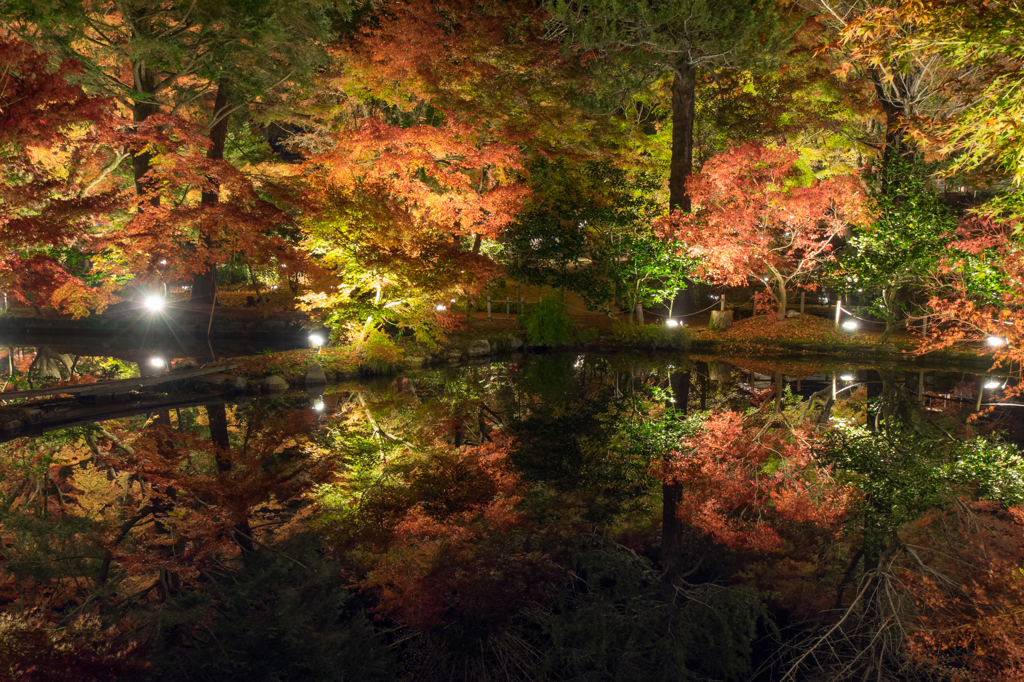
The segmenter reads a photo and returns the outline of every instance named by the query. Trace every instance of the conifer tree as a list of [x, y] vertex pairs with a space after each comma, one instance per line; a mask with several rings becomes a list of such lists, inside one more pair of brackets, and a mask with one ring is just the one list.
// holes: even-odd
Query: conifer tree
[[718, 69], [734, 68], [751, 61], [757, 56], [770, 54], [779, 41], [780, 31], [773, 3], [765, 0], [642, 0], [636, 3], [617, 0], [547, 0], [554, 19], [565, 27], [568, 41], [588, 50], [595, 50], [614, 62], [627, 73], [635, 89], [640, 89], [667, 72], [671, 73], [672, 143], [669, 185], [669, 207], [689, 212], [691, 203], [684, 183], [692, 168], [696, 91], [701, 69], [714, 73]]

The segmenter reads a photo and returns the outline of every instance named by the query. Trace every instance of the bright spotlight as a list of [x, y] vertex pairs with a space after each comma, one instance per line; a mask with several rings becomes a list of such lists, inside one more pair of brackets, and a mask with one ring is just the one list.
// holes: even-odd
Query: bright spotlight
[[314, 410], [319, 411], [323, 411], [325, 407], [324, 402], [322, 401], [318, 401], [313, 406]]
[[442, 304], [438, 304], [437, 306], [436, 304], [435, 310], [438, 312], [442, 312], [446, 310], [446, 306]]
[[154, 357], [149, 360], [151, 366], [159, 368], [165, 366], [166, 364], [165, 360], [159, 357]]
[[847, 373], [840, 376], [839, 378], [844, 381], [851, 381], [855, 380], [855, 376], [851, 374]]
[[144, 299], [144, 304], [147, 309], [153, 312], [157, 312], [163, 309], [164, 305], [164, 300], [161, 296], [155, 295], [150, 295]]
[[314, 333], [309, 335], [308, 339], [311, 345], [315, 347], [319, 347], [325, 344], [325, 340], [322, 335]]
[[842, 327], [846, 330], [851, 331], [857, 329], [858, 325], [857, 321], [848, 320], [842, 323]]
[[986, 340], [987, 344], [991, 347], [996, 348], [1001, 346], [1006, 343], [1005, 339], [1000, 337], [990, 336]]
[[679, 326], [679, 322], [673, 319], [667, 319], [666, 321], [666, 325], [670, 327], [677, 327]]
[[995, 389], [1001, 386], [1000, 382], [996, 380], [990, 380], [984, 384], [984, 388], [989, 389]]
[[160, 265], [167, 265], [167, 260], [165, 259], [161, 259], [159, 262]]

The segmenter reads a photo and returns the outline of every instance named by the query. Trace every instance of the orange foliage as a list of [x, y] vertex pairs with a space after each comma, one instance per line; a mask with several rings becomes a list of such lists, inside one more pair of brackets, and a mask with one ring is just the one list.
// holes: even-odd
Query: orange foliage
[[1024, 562], [1024, 509], [1000, 510], [998, 503], [986, 502], [962, 507], [959, 513], [932, 511], [906, 532], [906, 541], [930, 569], [912, 560], [903, 570], [904, 583], [911, 594], [918, 611], [916, 627], [908, 636], [909, 656], [921, 667], [955, 679], [1009, 682], [1024, 679], [1024, 577], [1021, 567]]
[[104, 215], [123, 206], [121, 194], [105, 179], [104, 165], [110, 161], [121, 137], [111, 127], [110, 101], [89, 95], [69, 81], [83, 70], [75, 61], [64, 60], [51, 72], [48, 56], [35, 51], [5, 31], [0, 37], [0, 147], [3, 151], [0, 167], [6, 179], [0, 185], [0, 286], [17, 301], [58, 308], [80, 315], [111, 301], [113, 282], [92, 288], [67, 268], [51, 251], [71, 247], [87, 250], [93, 247], [95, 223]]
[[770, 292], [780, 307], [786, 288], [806, 279], [831, 258], [836, 239], [843, 234], [847, 224], [866, 220], [863, 189], [853, 177], [832, 178], [803, 187], [793, 183], [798, 179], [796, 169], [797, 153], [791, 150], [747, 143], [715, 156], [687, 180], [687, 189], [697, 207], [694, 213], [673, 213], [662, 221], [658, 228], [663, 236], [684, 241], [693, 255], [699, 258], [699, 271], [705, 278], [735, 286], [746, 285], [751, 279], [771, 284]]

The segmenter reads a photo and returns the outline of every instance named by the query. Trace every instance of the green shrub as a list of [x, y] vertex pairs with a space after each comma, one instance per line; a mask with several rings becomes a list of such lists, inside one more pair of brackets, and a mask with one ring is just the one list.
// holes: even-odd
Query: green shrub
[[635, 347], [653, 349], [689, 349], [691, 344], [691, 338], [689, 330], [683, 326], [671, 327], [663, 324], [641, 325], [633, 325], [617, 322], [613, 328], [613, 336], [618, 342]]
[[558, 346], [570, 344], [575, 340], [576, 334], [575, 324], [565, 311], [562, 300], [556, 297], [552, 297], [538, 303], [527, 305], [525, 310], [519, 319], [525, 328], [528, 340], [531, 345]]

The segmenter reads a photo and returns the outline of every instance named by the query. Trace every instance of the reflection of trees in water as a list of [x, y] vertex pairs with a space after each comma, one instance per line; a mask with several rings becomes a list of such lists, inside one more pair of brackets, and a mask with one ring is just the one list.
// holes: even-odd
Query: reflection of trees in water
[[[745, 679], [763, 661], [762, 677], [840, 678], [930, 675], [940, 667], [995, 673], [1016, 655], [1013, 615], [1023, 602], [1014, 567], [1020, 564], [1016, 450], [975, 436], [990, 422], [967, 422], [971, 399], [957, 413], [934, 411], [925, 393], [939, 394], [954, 385], [910, 370], [859, 370], [833, 388], [831, 368], [699, 360], [541, 356], [523, 365], [497, 364], [424, 373], [369, 384], [330, 386], [323, 397], [171, 408], [148, 429], [144, 418], [4, 446], [4, 525], [6, 574], [47, 586], [34, 603], [54, 614], [126, 611], [139, 629], [117, 641], [143, 638], [163, 664], [194, 680], [233, 665], [296, 672], [308, 658], [311, 671], [344, 664], [373, 675], [425, 679], [571, 679], [594, 673], [599, 679]], [[857, 490], [842, 523], [800, 500], [820, 498], [832, 483]], [[260, 616], [263, 608], [280, 610], [287, 633]], [[694, 466], [679, 476], [653, 475], [682, 461]], [[762, 636], [776, 626], [785, 628], [785, 648]], [[48, 442], [43, 458], [15, 461]], [[694, 503], [716, 505], [722, 519], [702, 512]], [[781, 543], [774, 551], [759, 547], [773, 533]], [[272, 659], [244, 642], [282, 652]], [[286, 411], [294, 400], [309, 423]], [[10, 580], [0, 597], [18, 599]], [[47, 456], [63, 463], [51, 472]], [[678, 459], [693, 450], [708, 456]]]

